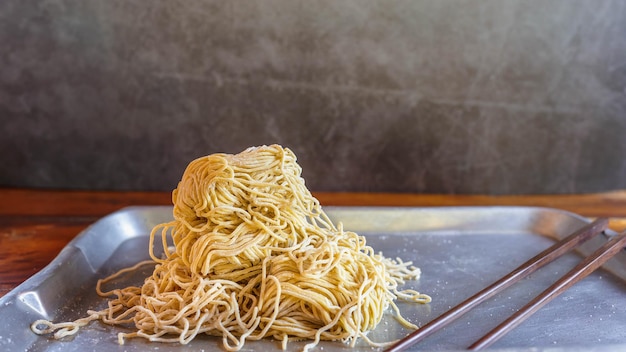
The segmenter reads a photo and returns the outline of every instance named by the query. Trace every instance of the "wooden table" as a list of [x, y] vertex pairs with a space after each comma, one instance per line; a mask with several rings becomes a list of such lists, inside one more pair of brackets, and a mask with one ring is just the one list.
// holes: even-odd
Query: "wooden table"
[[[58, 254], [63, 247], [86, 227], [105, 215], [130, 205], [171, 205], [171, 196], [170, 192], [108, 192], [0, 189], [0, 296], [4, 295], [45, 266]], [[626, 230], [626, 190], [606, 193], [579, 195], [539, 195], [517, 196], [387, 194], [359, 193], [313, 193], [323, 205], [398, 206], [467, 206], [510, 205], [539, 206], [563, 209], [588, 217], [611, 217], [611, 229], [618, 231]]]

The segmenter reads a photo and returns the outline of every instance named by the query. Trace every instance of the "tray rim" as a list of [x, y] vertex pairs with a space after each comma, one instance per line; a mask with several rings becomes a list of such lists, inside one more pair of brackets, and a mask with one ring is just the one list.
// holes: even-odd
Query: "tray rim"
[[[88, 236], [91, 230], [102, 222], [126, 213], [156, 210], [170, 210], [174, 207], [170, 205], [135, 205], [122, 208], [116, 211], [110, 213], [96, 220], [81, 231], [61, 249], [61, 250], [47, 265], [1, 297], [0, 298], [0, 307], [21, 291], [25, 291], [27, 287], [33, 286], [33, 282], [45, 277], [58, 266], [59, 262], [62, 262], [70, 248], [80, 248], [77, 245], [82, 239]], [[492, 210], [523, 211], [552, 212], [581, 221], [583, 223], [590, 223], [589, 219], [581, 215], [562, 209], [539, 206], [517, 206], [513, 205], [497, 206], [434, 206], [430, 207], [414, 206], [363, 206], [359, 205], [353, 206], [322, 205], [322, 209], [327, 213], [333, 214], [333, 212], [345, 210], [354, 211], [380, 211], [393, 212], [394, 210], [429, 211], [427, 210], [444, 211], [458, 210], [461, 211], [488, 211]]]

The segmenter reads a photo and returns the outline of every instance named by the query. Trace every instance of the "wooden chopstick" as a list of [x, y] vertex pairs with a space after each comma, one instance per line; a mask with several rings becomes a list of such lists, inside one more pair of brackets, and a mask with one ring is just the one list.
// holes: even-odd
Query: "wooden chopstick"
[[606, 229], [608, 225], [608, 218], [599, 218], [591, 223], [586, 225], [573, 233], [540, 253], [494, 283], [467, 299], [430, 322], [399, 341], [387, 349], [386, 352], [399, 352], [417, 343], [433, 333], [446, 326], [466, 313], [476, 306], [522, 279], [548, 263], [554, 260], [575, 247]]
[[489, 346], [517, 326], [550, 301], [593, 272], [618, 253], [626, 246], [626, 232], [615, 236], [581, 262], [551, 286], [514, 314], [470, 346], [468, 350], [478, 350]]

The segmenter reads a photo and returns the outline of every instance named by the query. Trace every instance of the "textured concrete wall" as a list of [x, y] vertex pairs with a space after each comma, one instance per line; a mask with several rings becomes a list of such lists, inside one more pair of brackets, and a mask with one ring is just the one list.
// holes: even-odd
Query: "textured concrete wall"
[[237, 152], [253, 145], [279, 143], [296, 151], [309, 187], [315, 190], [470, 193], [528, 193], [587, 192], [624, 188], [626, 179], [626, 2], [605, 0], [368, 1], [304, 0], [247, 1], [175, 0], [160, 1], [8, 0], [0, 1], [0, 186], [153, 190], [174, 189], [188, 161], [213, 152]]

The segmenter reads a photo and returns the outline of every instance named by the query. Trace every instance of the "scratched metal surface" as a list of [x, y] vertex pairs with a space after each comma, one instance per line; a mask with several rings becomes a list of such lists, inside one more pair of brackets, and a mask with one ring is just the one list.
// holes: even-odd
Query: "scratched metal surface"
[[[426, 305], [399, 303], [405, 318], [422, 325], [511, 270], [564, 235], [585, 224], [586, 220], [573, 214], [553, 209], [509, 207], [465, 208], [374, 208], [328, 207], [327, 212], [336, 221], [342, 221], [346, 228], [366, 235], [369, 244], [386, 255], [411, 260], [423, 270], [421, 280], [405, 285], [431, 295], [434, 301]], [[116, 334], [122, 328], [107, 326], [97, 322], [85, 327], [74, 337], [58, 341], [35, 335], [29, 330], [29, 324], [36, 319], [71, 320], [84, 316], [86, 310], [106, 304], [94, 292], [95, 281], [105, 275], [147, 257], [147, 235], [153, 225], [171, 218], [171, 207], [136, 207], [122, 210], [100, 220], [72, 241], [49, 266], [0, 299], [0, 350], [53, 351], [200, 351], [221, 349], [221, 339], [203, 336], [186, 345], [150, 343], [140, 339], [131, 339], [123, 346], [117, 345]], [[623, 303], [626, 293], [626, 255], [621, 253], [609, 263], [608, 267], [593, 274], [573, 287], [491, 347], [501, 351], [613, 351], [626, 349], [626, 307]], [[579, 253], [568, 254], [485, 303], [445, 329], [431, 336], [413, 349], [417, 351], [460, 351], [548, 286], [577, 262], [582, 254], [590, 252], [606, 239], [603, 234], [581, 248]], [[409, 333], [389, 315], [368, 336], [377, 342], [399, 339]], [[246, 342], [243, 351], [274, 350], [280, 346], [277, 341]], [[316, 351], [351, 351], [347, 346], [336, 342], [322, 342]], [[361, 342], [354, 351], [370, 351], [375, 350]], [[304, 343], [289, 343], [289, 350], [300, 350]], [[139, 272], [131, 281], [140, 282], [147, 272]]]

